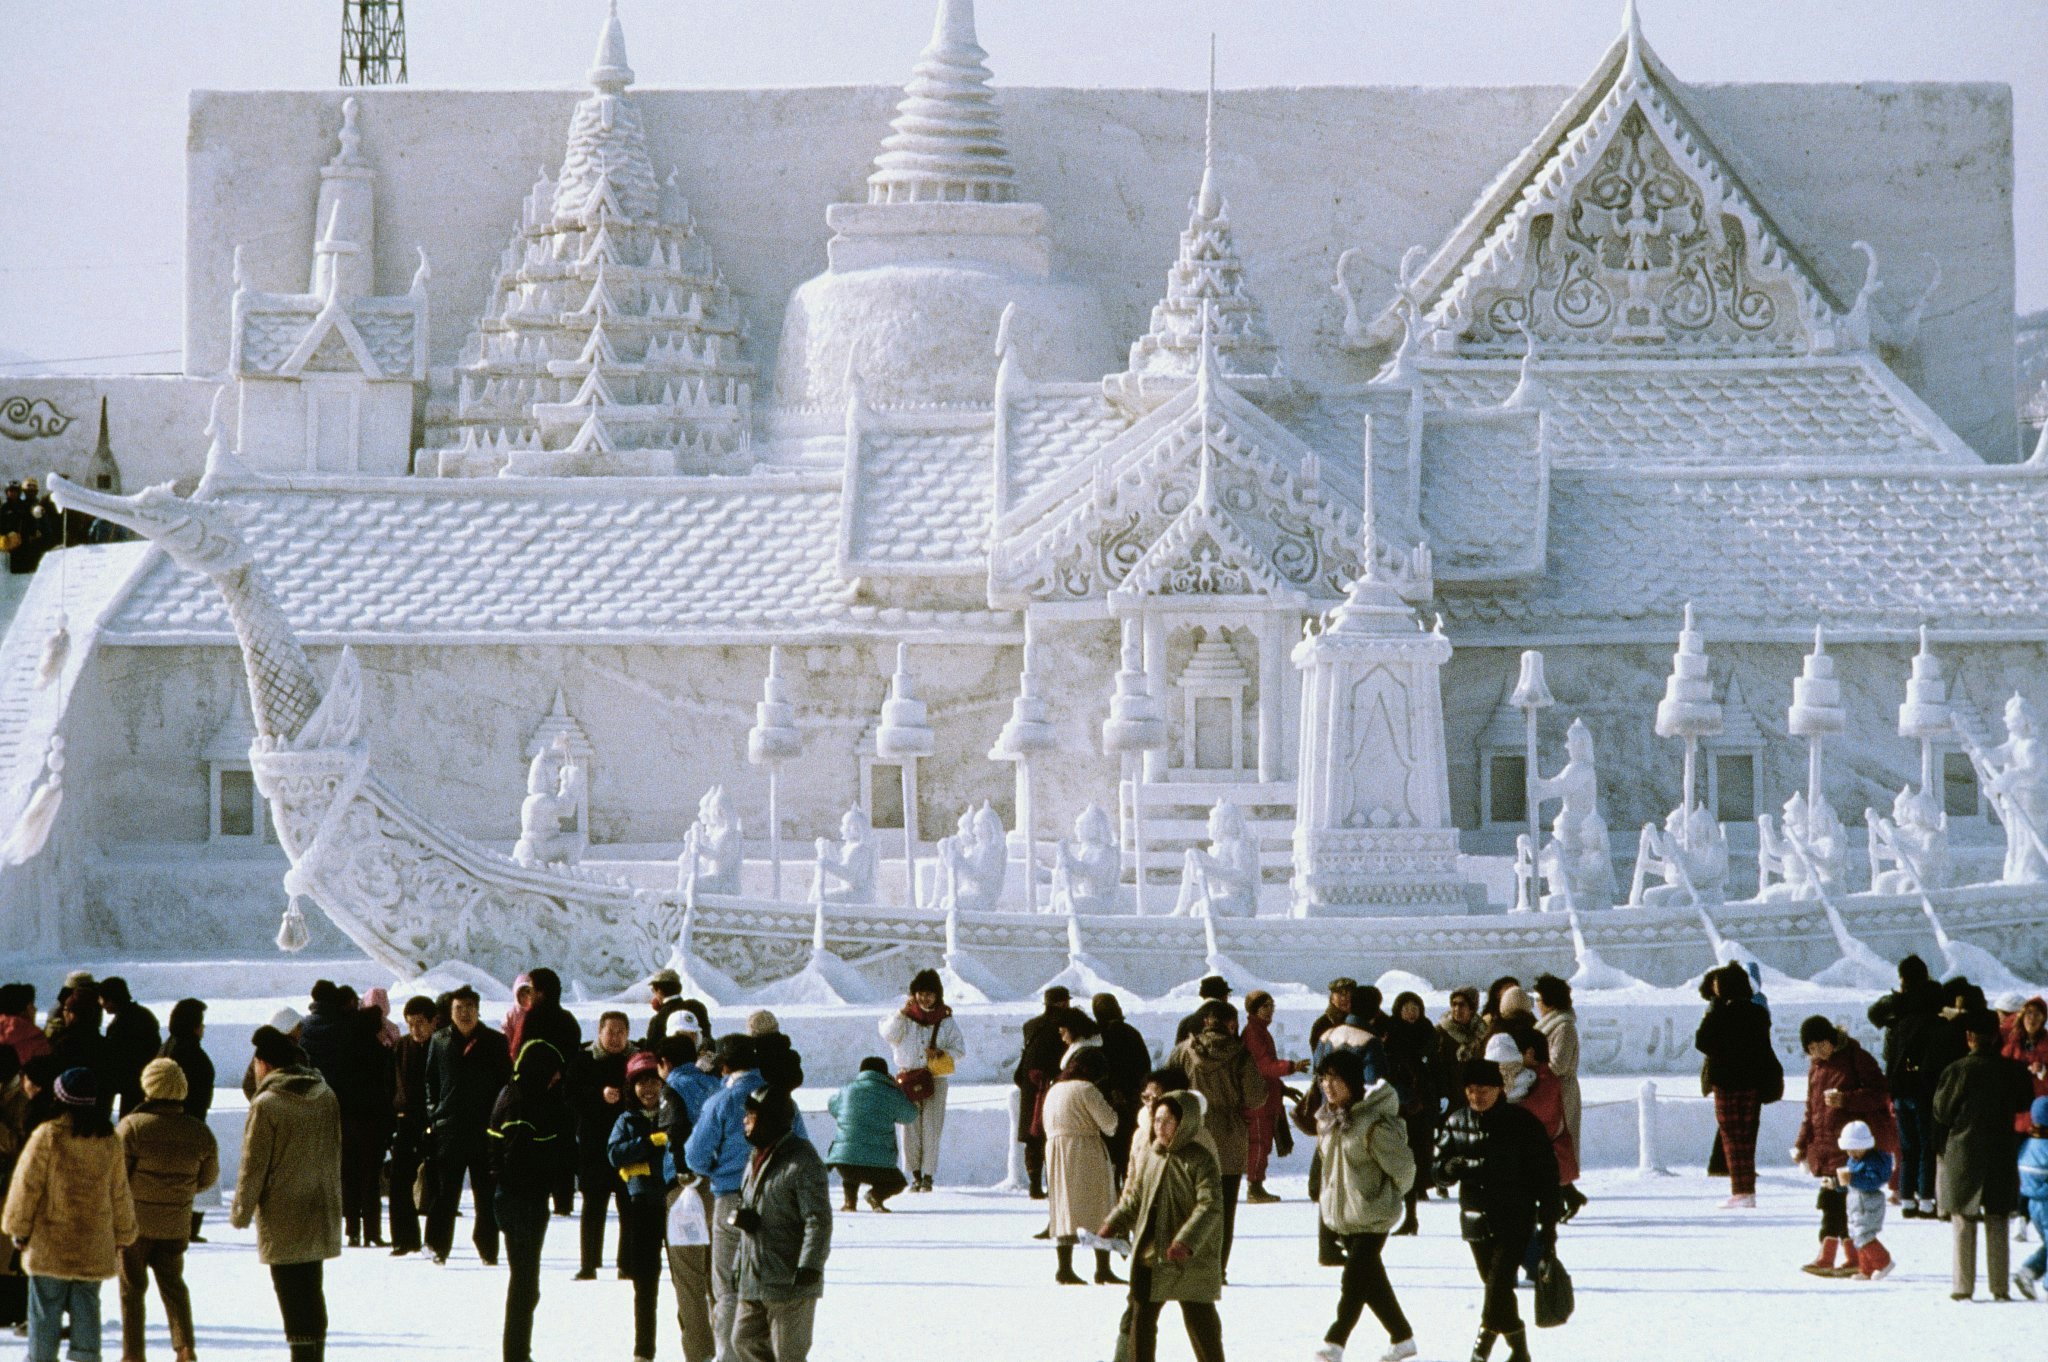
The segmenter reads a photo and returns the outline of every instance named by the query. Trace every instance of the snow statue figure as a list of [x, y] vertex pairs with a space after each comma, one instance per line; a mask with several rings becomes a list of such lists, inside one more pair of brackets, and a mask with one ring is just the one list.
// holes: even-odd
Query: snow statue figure
[[816, 863], [809, 901], [814, 903], [871, 905], [877, 903], [876, 884], [880, 852], [874, 841], [871, 823], [863, 810], [854, 805], [841, 818], [839, 843], [821, 837], [815, 840]]
[[2009, 739], [1987, 754], [1971, 746], [1970, 753], [2008, 839], [2002, 881], [2011, 884], [2048, 882], [2048, 847], [2043, 847], [2042, 830], [2048, 826], [2048, 750], [2040, 741], [2035, 713], [2029, 701], [2015, 693], [2005, 706], [2004, 719]]
[[[1776, 825], [1768, 814], [1758, 817], [1758, 899], [1765, 901], [1787, 901], [1819, 898], [1822, 890], [1831, 895], [1842, 890], [1846, 868], [1847, 838], [1841, 823], [1826, 800], [1810, 806], [1804, 792], [1796, 792], [1784, 805], [1782, 826]], [[1818, 875], [1819, 885], [1813, 883], [1813, 875]]]
[[1084, 914], [1106, 914], [1118, 911], [1121, 874], [1121, 852], [1109, 814], [1092, 802], [1076, 817], [1073, 841], [1059, 843], [1056, 849], [1050, 904], [1051, 911]]
[[994, 911], [1000, 901], [1006, 875], [1008, 856], [1007, 835], [999, 817], [986, 801], [976, 810], [962, 812], [955, 834], [941, 839], [937, 846], [942, 889], [937, 906], [943, 910], [979, 912]]
[[744, 857], [741, 826], [721, 785], [712, 785], [700, 799], [697, 818], [688, 831], [678, 861], [678, 890], [688, 888], [693, 880], [696, 892], [729, 895], [739, 895]]
[[1209, 848], [1190, 848], [1185, 854], [1181, 887], [1174, 912], [1176, 916], [1256, 917], [1261, 876], [1260, 851], [1241, 810], [1227, 799], [1215, 804], [1208, 819]]
[[[1645, 824], [1639, 841], [1638, 858], [1630, 899], [1631, 905], [1650, 907], [1717, 905], [1724, 901], [1728, 867], [1728, 850], [1723, 829], [1702, 804], [1694, 804], [1689, 819], [1676, 808], [1668, 814], [1661, 831], [1653, 824]], [[1664, 884], [1645, 888], [1647, 877], [1654, 872]]]
[[526, 866], [576, 863], [585, 848], [585, 838], [574, 828], [586, 778], [582, 764], [571, 755], [566, 735], [557, 735], [553, 742], [536, 753], [529, 766], [526, 795], [521, 806], [521, 835], [513, 850], [513, 859]]
[[1905, 786], [1895, 798], [1890, 819], [1871, 809], [1865, 809], [1872, 893], [1881, 894], [1915, 894], [1944, 887], [1948, 880], [1949, 854], [1947, 817], [1932, 797]]
[[1582, 719], [1574, 719], [1567, 732], [1567, 764], [1553, 777], [1538, 776], [1532, 783], [1535, 801], [1560, 800], [1562, 805], [1552, 824], [1552, 835], [1539, 852], [1538, 868], [1550, 888], [1542, 903], [1545, 910], [1561, 909], [1591, 910], [1612, 907], [1616, 898], [1607, 825], [1598, 810], [1598, 783], [1591, 734]]
[[1527, 833], [1519, 833], [1516, 838], [1516, 848], [1514, 860], [1515, 897], [1509, 912], [1522, 913], [1536, 911], [1536, 906], [1532, 899], [1532, 887], [1535, 882], [1535, 865], [1534, 839]]

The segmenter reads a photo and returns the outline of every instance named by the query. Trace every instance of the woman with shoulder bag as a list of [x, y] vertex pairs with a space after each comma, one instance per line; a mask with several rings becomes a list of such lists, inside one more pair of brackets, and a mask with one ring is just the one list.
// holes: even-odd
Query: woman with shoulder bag
[[924, 969], [913, 976], [904, 1005], [879, 1023], [880, 1036], [890, 1048], [898, 1084], [919, 1109], [918, 1119], [903, 1128], [904, 1167], [913, 1192], [931, 1192], [938, 1165], [949, 1081], [965, 1051], [964, 1036], [943, 999], [943, 984], [936, 970]]
[[1382, 1362], [1397, 1362], [1417, 1355], [1413, 1332], [1388, 1279], [1381, 1257], [1385, 1242], [1403, 1216], [1417, 1168], [1395, 1087], [1384, 1081], [1367, 1082], [1361, 1053], [1340, 1048], [1326, 1056], [1316, 1073], [1325, 1101], [1316, 1118], [1322, 1174], [1318, 1207], [1321, 1221], [1341, 1240], [1345, 1261], [1337, 1313], [1316, 1356], [1319, 1362], [1342, 1362], [1346, 1345], [1363, 1309], [1370, 1308], [1391, 1339]]
[[1702, 1085], [1712, 1099], [1731, 1192], [1723, 1209], [1743, 1209], [1756, 1207], [1755, 1149], [1762, 1105], [1781, 1099], [1785, 1075], [1772, 1047], [1769, 1011], [1755, 1003], [1749, 975], [1739, 963], [1730, 963], [1708, 974], [1703, 985], [1710, 993], [1710, 1004], [1696, 1032], [1695, 1047], [1703, 1055]]

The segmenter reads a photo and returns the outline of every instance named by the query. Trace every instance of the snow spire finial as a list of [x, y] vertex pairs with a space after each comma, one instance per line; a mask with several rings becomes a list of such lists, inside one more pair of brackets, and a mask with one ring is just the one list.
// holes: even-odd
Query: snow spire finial
[[1221, 210], [1221, 196], [1216, 187], [1214, 149], [1216, 85], [1216, 35], [1210, 34], [1209, 75], [1205, 106], [1204, 151], [1204, 168], [1198, 197], [1197, 210], [1201, 217], [1213, 219]]
[[1642, 72], [1644, 54], [1648, 48], [1644, 38], [1637, 0], [1624, 0], [1624, 48], [1623, 71], [1640, 76]]
[[358, 101], [353, 95], [344, 100], [342, 108], [342, 125], [337, 136], [338, 150], [328, 164], [328, 168], [337, 169], [362, 165], [360, 150], [361, 135], [357, 127]]
[[1362, 461], [1361, 508], [1362, 525], [1360, 578], [1367, 581], [1380, 582], [1382, 573], [1377, 554], [1375, 475], [1373, 451], [1368, 437]]
[[632, 83], [635, 77], [628, 63], [622, 26], [619, 18], [617, 0], [610, 0], [607, 17], [603, 26], [592, 67], [588, 74], [588, 82], [594, 89], [616, 94]]
[[1015, 172], [1003, 136], [993, 94], [988, 87], [993, 77], [976, 37], [972, 0], [940, 0], [930, 43], [921, 52], [868, 181], [870, 203], [944, 202], [1011, 202], [1016, 200]]

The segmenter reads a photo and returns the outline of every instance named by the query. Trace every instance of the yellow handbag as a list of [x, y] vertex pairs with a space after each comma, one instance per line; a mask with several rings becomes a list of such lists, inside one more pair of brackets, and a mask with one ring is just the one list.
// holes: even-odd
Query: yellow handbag
[[954, 1075], [956, 1066], [954, 1057], [949, 1053], [941, 1051], [931, 1059], [927, 1067], [934, 1077], [947, 1077]]

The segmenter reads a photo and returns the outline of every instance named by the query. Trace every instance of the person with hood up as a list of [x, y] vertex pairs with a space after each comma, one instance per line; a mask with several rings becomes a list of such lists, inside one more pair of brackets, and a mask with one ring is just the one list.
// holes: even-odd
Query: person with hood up
[[1119, 1187], [1125, 1175], [1132, 1138], [1136, 1128], [1139, 1094], [1152, 1067], [1150, 1049], [1142, 1034], [1126, 1020], [1120, 1003], [1113, 993], [1101, 992], [1091, 998], [1091, 1012], [1101, 1037], [1105, 1074], [1100, 1086], [1119, 1115], [1118, 1129], [1111, 1139], [1111, 1161]]
[[1439, 1032], [1428, 1020], [1421, 995], [1406, 990], [1395, 997], [1385, 1046], [1388, 1075], [1400, 1103], [1400, 1113], [1407, 1132], [1417, 1173], [1405, 1195], [1405, 1214], [1394, 1235], [1419, 1234], [1417, 1206], [1426, 1194], [1440, 1099], [1440, 1081], [1436, 1062]]
[[1506, 1338], [1511, 1348], [1507, 1362], [1530, 1362], [1516, 1295], [1516, 1281], [1533, 1236], [1547, 1253], [1554, 1244], [1561, 1204], [1554, 1144], [1538, 1119], [1523, 1107], [1506, 1100], [1504, 1078], [1498, 1063], [1483, 1059], [1467, 1064], [1462, 1074], [1465, 1105], [1451, 1115], [1437, 1133], [1436, 1170], [1437, 1183], [1459, 1187], [1460, 1228], [1485, 1287], [1480, 1330], [1472, 1354], [1473, 1362], [1486, 1362], [1498, 1338]]
[[1255, 990], [1246, 997], [1247, 1018], [1241, 1035], [1244, 1045], [1260, 1075], [1267, 1081], [1265, 1100], [1249, 1115], [1246, 1168], [1248, 1204], [1275, 1204], [1282, 1199], [1264, 1188], [1269, 1161], [1284, 1114], [1285, 1079], [1308, 1070], [1308, 1060], [1295, 1061], [1280, 1057], [1270, 1029], [1277, 1005], [1269, 993]]
[[860, 1187], [868, 1186], [868, 1205], [876, 1212], [889, 1212], [886, 1202], [909, 1184], [897, 1163], [896, 1127], [915, 1124], [920, 1111], [891, 1076], [889, 1061], [879, 1056], [864, 1057], [854, 1080], [833, 1094], [826, 1105], [835, 1122], [835, 1134], [827, 1156], [827, 1167], [840, 1175], [843, 1191], [842, 1212], [855, 1213]]
[[575, 1166], [575, 1135], [569, 1112], [557, 1089], [563, 1078], [564, 1056], [546, 1039], [528, 1039], [515, 1060], [510, 1081], [496, 1101], [487, 1130], [489, 1157], [494, 1184], [494, 1209], [503, 1238], [509, 1273], [502, 1338], [503, 1362], [530, 1362], [533, 1317], [540, 1298], [540, 1265], [549, 1216], [550, 1200], [564, 1170]]
[[[215, 1065], [203, 1046], [207, 1004], [198, 998], [184, 998], [173, 1005], [166, 1024], [167, 1038], [157, 1056], [177, 1063], [185, 1078], [186, 1094], [183, 1104], [185, 1114], [204, 1124], [212, 1104], [217, 1073]], [[200, 1233], [204, 1213], [194, 1210], [191, 1217], [188, 1242], [205, 1243]]]
[[[627, 1188], [627, 1209], [620, 1222], [621, 1257], [634, 1289], [635, 1362], [650, 1362], [656, 1353], [656, 1309], [659, 1300], [668, 1194], [680, 1179], [674, 1149], [686, 1126], [680, 1103], [663, 1082], [654, 1056], [641, 1050], [628, 1060], [625, 1073], [634, 1098], [617, 1120], [608, 1143], [608, 1158]], [[685, 1353], [695, 1362], [702, 1353], [691, 1350], [693, 1342], [700, 1350], [709, 1340], [685, 1323]]]
[[139, 1237], [120, 1251], [119, 1273], [124, 1362], [143, 1362], [148, 1278], [153, 1273], [164, 1307], [170, 1336], [178, 1362], [189, 1362], [196, 1352], [190, 1296], [182, 1272], [193, 1222], [193, 1199], [219, 1180], [217, 1143], [203, 1120], [190, 1115], [184, 1103], [188, 1091], [185, 1071], [172, 1059], [156, 1058], [143, 1068], [139, 1081], [144, 1101], [118, 1126]]
[[1191, 1088], [1201, 1094], [1207, 1106], [1206, 1124], [1216, 1145], [1221, 1194], [1222, 1230], [1221, 1265], [1225, 1280], [1234, 1237], [1236, 1202], [1246, 1165], [1250, 1116], [1265, 1103], [1268, 1085], [1237, 1033], [1237, 1010], [1229, 1003], [1213, 999], [1200, 1010], [1200, 1030], [1175, 1049], [1169, 1062], [1187, 1074]]
[[1218, 1308], [1224, 1276], [1222, 1190], [1215, 1154], [1197, 1138], [1204, 1125], [1201, 1096], [1188, 1090], [1162, 1094], [1151, 1108], [1150, 1149], [1143, 1159], [1133, 1158], [1120, 1200], [1097, 1232], [1101, 1239], [1129, 1238], [1132, 1246], [1127, 1334], [1117, 1353], [1130, 1362], [1155, 1362], [1159, 1316], [1168, 1301], [1178, 1301], [1196, 1362], [1223, 1362], [1225, 1356]]
[[[1056, 1246], [1057, 1268], [1055, 1280], [1062, 1285], [1086, 1284], [1073, 1268], [1073, 1253], [1078, 1237], [1100, 1223], [1114, 1207], [1116, 1196], [1114, 1177], [1105, 1140], [1115, 1135], [1117, 1114], [1098, 1086], [1104, 1069], [1100, 1046], [1077, 1043], [1069, 1047], [1062, 1071], [1047, 1093], [1044, 1106], [1044, 1126], [1046, 1135], [1049, 1229]], [[1095, 1284], [1124, 1284], [1111, 1270], [1108, 1249], [1095, 1249]]]
[[1710, 1003], [1696, 1031], [1695, 1048], [1703, 1057], [1701, 1085], [1713, 1101], [1722, 1150], [1732, 1189], [1723, 1209], [1753, 1209], [1756, 1205], [1755, 1149], [1762, 1105], [1782, 1099], [1785, 1075], [1773, 1049], [1768, 1011], [1754, 1002], [1751, 981], [1742, 965], [1732, 962], [1709, 972], [1702, 982]]
[[[1839, 1144], [1839, 1133], [1850, 1121], [1863, 1120], [1874, 1133], [1876, 1147], [1895, 1154], [1897, 1142], [1884, 1073], [1875, 1059], [1825, 1017], [1815, 1015], [1801, 1024], [1800, 1041], [1810, 1060], [1805, 1108], [1791, 1158], [1821, 1182], [1816, 1204], [1821, 1213], [1819, 1256], [1801, 1269], [1811, 1275], [1832, 1278], [1857, 1275], [1858, 1263], [1847, 1220], [1847, 1193], [1835, 1177], [1847, 1159]], [[1835, 1264], [1838, 1250], [1844, 1259], [1842, 1267]]]
[[269, 1267], [292, 1362], [322, 1362], [328, 1323], [323, 1282], [323, 1261], [340, 1256], [342, 1232], [342, 1136], [339, 1100], [295, 1044], [274, 1027], [259, 1027], [252, 1037], [257, 1090], [246, 1119], [230, 1222], [237, 1230], [256, 1224], [258, 1259]]
[[1993, 1300], [2009, 1299], [2009, 1217], [2019, 1208], [2018, 1146], [2013, 1117], [2029, 1110], [2032, 1099], [2032, 1077], [2019, 1063], [2000, 1054], [2002, 1037], [1997, 1016], [1985, 1008], [1963, 1018], [1968, 1053], [1942, 1072], [1931, 1107], [1937, 1134], [1941, 1139], [1938, 1187], [1939, 1208], [1951, 1219], [1953, 1232], [1953, 1300], [1967, 1300], [1974, 1294], [1977, 1224], [1983, 1225], [1987, 1284]]
[[937, 971], [926, 968], [914, 975], [902, 1006], [879, 1022], [880, 1037], [890, 1048], [890, 1056], [903, 1091], [917, 1106], [918, 1118], [904, 1127], [902, 1159], [913, 1191], [931, 1192], [938, 1165], [951, 1074], [966, 1052], [964, 1036], [943, 996], [943, 983]]
[[30, 1362], [56, 1362], [62, 1324], [68, 1317], [73, 1362], [97, 1362], [101, 1334], [100, 1283], [118, 1275], [118, 1250], [135, 1241], [138, 1231], [122, 1147], [102, 1105], [94, 1073], [74, 1067], [56, 1077], [53, 1090], [58, 1114], [35, 1129], [18, 1158], [0, 1217], [0, 1230], [24, 1248], [22, 1264], [29, 1284], [28, 1355]]
[[1388, 1333], [1390, 1345], [1381, 1362], [1400, 1362], [1417, 1354], [1413, 1331], [1398, 1301], [1381, 1259], [1385, 1241], [1405, 1210], [1413, 1214], [1407, 1195], [1416, 1180], [1416, 1165], [1397, 1090], [1388, 1081], [1366, 1082], [1361, 1054], [1353, 1050], [1333, 1050], [1315, 1075], [1325, 1099], [1317, 1114], [1318, 1144], [1323, 1172], [1318, 1203], [1319, 1217], [1343, 1245], [1345, 1263], [1336, 1315], [1316, 1356], [1319, 1362], [1342, 1362], [1351, 1333], [1367, 1307]]
[[738, 1312], [734, 1327], [734, 1346], [739, 1362], [807, 1362], [831, 1241], [832, 1215], [825, 1167], [809, 1140], [795, 1130], [796, 1108], [788, 1092], [766, 1086], [750, 1094], [744, 1105], [744, 1138], [751, 1150], [734, 1220], [742, 1236], [737, 1261]]
[[[557, 972], [548, 967], [537, 967], [529, 972], [530, 991], [527, 1009], [520, 1026], [519, 1037], [515, 1042], [508, 1037], [508, 1052], [516, 1056], [528, 1042], [546, 1040], [564, 1060], [565, 1068], [580, 1058], [583, 1044], [580, 1022], [562, 1005], [563, 984]], [[575, 1209], [576, 1173], [573, 1160], [565, 1172], [558, 1172], [558, 1180], [552, 1191], [553, 1212], [560, 1216], [570, 1216]], [[568, 1088], [556, 1084], [553, 1099], [567, 1106]], [[571, 1121], [571, 1141], [575, 1141], [575, 1126]]]

